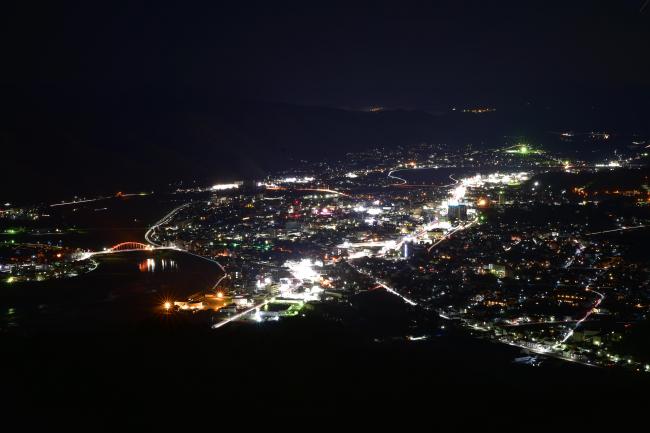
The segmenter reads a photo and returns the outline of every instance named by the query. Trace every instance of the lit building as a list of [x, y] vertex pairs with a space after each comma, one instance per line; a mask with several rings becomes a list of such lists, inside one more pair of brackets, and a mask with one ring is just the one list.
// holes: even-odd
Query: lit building
[[448, 206], [448, 218], [450, 221], [455, 220], [459, 220], [463, 221], [467, 220], [467, 206], [464, 204], [453, 204]]

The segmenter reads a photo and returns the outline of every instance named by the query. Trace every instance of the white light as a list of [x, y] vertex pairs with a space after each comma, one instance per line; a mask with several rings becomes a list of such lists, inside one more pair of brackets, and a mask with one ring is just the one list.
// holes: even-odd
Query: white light
[[238, 183], [226, 183], [224, 184], [216, 184], [211, 187], [212, 190], [222, 190], [235, 189], [239, 188], [240, 184]]
[[312, 181], [316, 178], [312, 177], [304, 177], [300, 178], [296, 177], [287, 177], [282, 179], [281, 178], [280, 182], [285, 183], [307, 183]]
[[322, 262], [315, 262], [309, 259], [303, 259], [299, 262], [293, 261], [289, 261], [285, 262], [285, 266], [288, 268], [295, 278], [302, 280], [309, 280], [313, 281], [319, 279], [319, 273], [314, 270], [314, 266], [322, 266]]
[[452, 190], [452, 200], [456, 202], [460, 202], [464, 197], [466, 192], [466, 188], [464, 185], [460, 185]]

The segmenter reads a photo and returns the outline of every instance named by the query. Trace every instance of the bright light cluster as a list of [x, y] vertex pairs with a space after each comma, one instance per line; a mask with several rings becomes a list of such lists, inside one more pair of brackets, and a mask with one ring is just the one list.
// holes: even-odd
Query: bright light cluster
[[216, 184], [211, 187], [212, 190], [222, 190], [237, 189], [242, 184], [240, 183], [226, 183], [222, 184]]
[[299, 261], [289, 261], [285, 262], [285, 267], [287, 267], [294, 277], [301, 280], [306, 280], [315, 281], [319, 280], [320, 276], [318, 272], [313, 267], [321, 267], [323, 266], [322, 262], [317, 261], [313, 261], [310, 259], [303, 259]]
[[486, 184], [508, 184], [519, 183], [529, 179], [529, 175], [527, 172], [511, 173], [500, 173], [496, 172], [488, 175], [484, 175], [478, 174], [472, 177], [460, 179], [463, 186], [470, 187], [480, 187]]
[[308, 183], [314, 181], [315, 177], [310, 177], [304, 176], [306, 177], [287, 177], [279, 180], [280, 183]]

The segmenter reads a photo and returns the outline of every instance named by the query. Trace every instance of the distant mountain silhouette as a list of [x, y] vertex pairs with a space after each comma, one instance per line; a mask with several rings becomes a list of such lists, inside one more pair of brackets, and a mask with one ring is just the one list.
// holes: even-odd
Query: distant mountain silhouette
[[161, 184], [181, 180], [211, 181], [261, 177], [270, 170], [291, 166], [302, 158], [314, 159], [342, 156], [345, 152], [379, 146], [411, 145], [424, 142], [454, 145], [496, 146], [504, 144], [504, 136], [521, 135], [539, 143], [551, 142], [549, 131], [618, 129], [629, 133], [637, 131], [646, 134], [648, 125], [620, 114], [610, 115], [594, 111], [527, 107], [512, 109], [497, 108], [495, 113], [473, 114], [454, 111], [435, 115], [424, 111], [392, 110], [369, 112], [252, 101], [227, 101], [193, 103], [141, 99], [128, 104], [108, 103], [104, 106], [76, 107], [69, 103], [59, 110], [55, 107], [23, 107], [3, 113], [0, 128], [0, 140], [5, 158], [2, 177], [3, 185], [12, 185], [3, 191], [0, 200], [13, 200], [17, 197], [60, 198], [73, 193], [94, 193], [157, 187]]

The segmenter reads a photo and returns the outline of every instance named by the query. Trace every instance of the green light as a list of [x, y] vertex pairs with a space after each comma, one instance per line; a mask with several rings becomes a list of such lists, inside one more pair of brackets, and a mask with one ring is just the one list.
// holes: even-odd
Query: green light
[[527, 154], [529, 151], [528, 147], [526, 145], [522, 145], [519, 150], [520, 150], [520, 153], [525, 154]]

